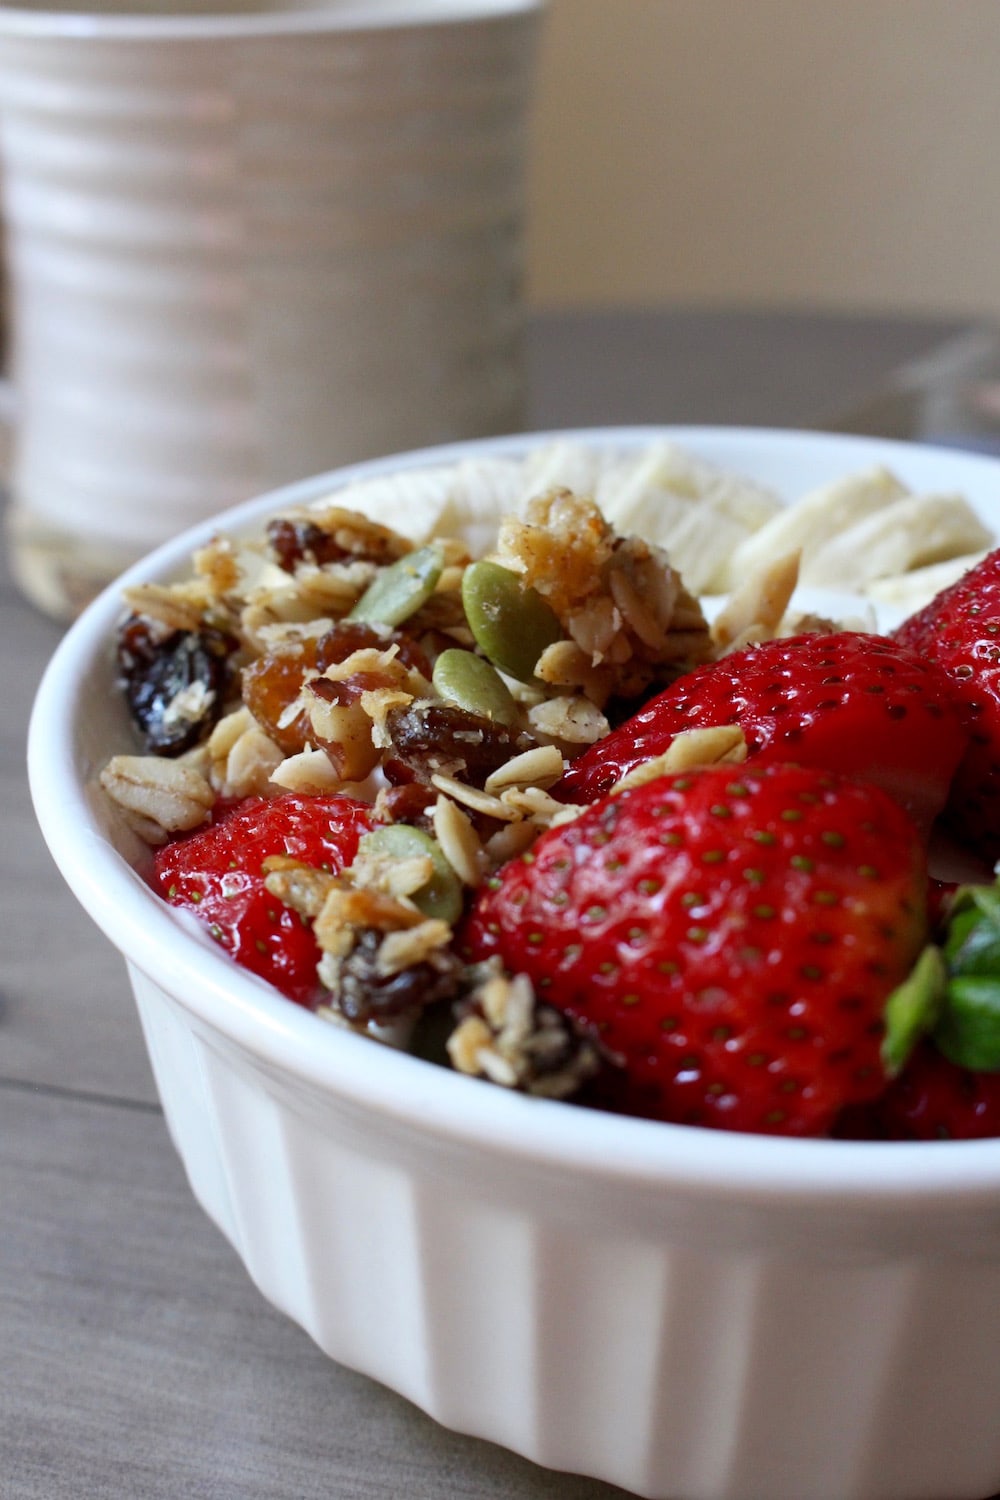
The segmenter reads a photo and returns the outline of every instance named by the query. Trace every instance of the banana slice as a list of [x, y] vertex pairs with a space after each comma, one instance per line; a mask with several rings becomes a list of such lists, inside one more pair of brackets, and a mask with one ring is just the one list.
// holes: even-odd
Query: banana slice
[[942, 590], [949, 587], [987, 555], [985, 549], [915, 569], [910, 572], [872, 581], [865, 589], [866, 595], [880, 606], [887, 606], [906, 614], [912, 613], [922, 608]]
[[610, 478], [614, 483], [614, 475], [624, 473], [636, 460], [608, 450], [592, 449], [567, 438], [545, 445], [525, 456], [522, 472], [522, 489], [518, 511], [533, 497], [556, 487], [565, 487], [580, 496], [597, 499], [598, 489]]
[[658, 444], [627, 466], [609, 471], [598, 485], [596, 500], [603, 513], [620, 534], [637, 534], [664, 547], [689, 588], [696, 592], [721, 590], [729, 557], [756, 529], [781, 510], [781, 502], [774, 492], [685, 454], [672, 443]]
[[[748, 536], [747, 528], [705, 497], [697, 502], [665, 500], [662, 505], [663, 516], [653, 539], [666, 550], [672, 566], [681, 574], [687, 587], [697, 595], [716, 592], [720, 576], [730, 555]], [[649, 537], [649, 531], [631, 526], [625, 529]]]
[[907, 496], [850, 525], [803, 561], [800, 580], [809, 585], [828, 588], [849, 587], [860, 589], [878, 579], [894, 576], [989, 547], [991, 536], [963, 497], [951, 494]]
[[332, 504], [356, 511], [418, 543], [426, 541], [437, 531], [449, 505], [455, 480], [455, 465], [441, 465], [400, 475], [388, 475], [355, 482], [309, 503], [312, 510], [324, 510]]
[[639, 506], [643, 513], [652, 505], [654, 525], [656, 497], [663, 494], [690, 501], [708, 500], [715, 509], [752, 532], [782, 510], [782, 502], [775, 492], [745, 477], [729, 473], [704, 460], [688, 454], [671, 442], [661, 442], [653, 445], [626, 465], [610, 470], [597, 490], [597, 504], [617, 526], [619, 517], [631, 517], [634, 507]]
[[840, 479], [811, 491], [773, 516], [738, 547], [731, 558], [725, 583], [728, 588], [764, 567], [771, 558], [798, 550], [802, 559], [801, 575], [804, 579], [813, 557], [819, 554], [833, 538], [857, 522], [905, 497], [908, 493], [904, 485], [884, 466], [877, 467]]
[[501, 518], [520, 507], [523, 482], [523, 464], [521, 460], [484, 458], [463, 460], [451, 469], [451, 480], [447, 503], [433, 529], [432, 537], [461, 537], [473, 556], [477, 556], [493, 543]]

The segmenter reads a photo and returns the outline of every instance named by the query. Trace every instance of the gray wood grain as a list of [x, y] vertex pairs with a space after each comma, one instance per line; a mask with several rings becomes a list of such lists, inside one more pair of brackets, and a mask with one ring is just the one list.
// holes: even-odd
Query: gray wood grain
[[0, 1383], [0, 1491], [6, 1500], [245, 1500], [249, 1495], [265, 1500], [372, 1500], [376, 1497], [468, 1497], [472, 1500], [609, 1500], [623, 1492], [601, 1483], [552, 1474], [491, 1445], [446, 1432], [404, 1400], [329, 1361], [296, 1326], [264, 1303], [232, 1251], [192, 1201], [159, 1114], [148, 1108], [77, 1100], [0, 1085], [0, 1340], [6, 1364]]
[[0, 1077], [152, 1102], [155, 1091], [122, 961], [86, 916], [62, 880], [43, 843], [29, 799], [25, 754], [28, 721], [35, 688], [62, 632], [19, 599], [4, 568], [0, 581], [0, 699], [5, 707], [0, 719], [0, 890], [2, 894], [0, 949]]

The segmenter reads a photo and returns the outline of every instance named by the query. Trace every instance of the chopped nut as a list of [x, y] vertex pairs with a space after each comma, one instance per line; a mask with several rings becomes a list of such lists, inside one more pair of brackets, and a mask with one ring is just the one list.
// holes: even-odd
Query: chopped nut
[[310, 748], [282, 760], [271, 774], [270, 780], [273, 785], [287, 791], [293, 791], [305, 794], [328, 794], [340, 790], [344, 783], [325, 751]]
[[240, 798], [252, 795], [267, 795], [268, 785], [283, 759], [283, 752], [255, 723], [243, 732], [233, 744], [226, 758], [223, 780], [218, 788], [220, 794], [228, 798]]
[[613, 534], [594, 502], [559, 486], [529, 501], [521, 518], [507, 517], [501, 524], [498, 536], [499, 561], [520, 571], [525, 584], [536, 589], [562, 619], [592, 593], [611, 555]]
[[611, 694], [615, 680], [615, 669], [607, 664], [595, 666], [589, 654], [574, 641], [558, 641], [545, 648], [536, 665], [536, 676], [550, 686], [578, 689], [598, 708], [603, 708]]
[[606, 717], [590, 699], [581, 694], [554, 697], [528, 709], [528, 721], [533, 730], [569, 746], [576, 746], [594, 743], [610, 732], [610, 726]]
[[342, 780], [350, 782], [363, 781], [379, 762], [379, 751], [374, 743], [372, 722], [357, 699], [347, 702], [331, 702], [319, 694], [324, 679], [318, 678], [306, 685], [307, 716], [312, 738], [330, 755]]

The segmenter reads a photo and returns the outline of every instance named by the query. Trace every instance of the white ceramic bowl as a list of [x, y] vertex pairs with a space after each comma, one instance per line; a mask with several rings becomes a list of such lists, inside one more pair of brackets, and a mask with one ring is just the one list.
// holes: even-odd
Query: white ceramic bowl
[[[92, 604], [58, 649], [39, 692], [29, 741], [32, 789], [43, 830], [65, 879], [127, 961], [167, 1121], [197, 1198], [237, 1249], [262, 1293], [304, 1327], [331, 1356], [401, 1392], [447, 1426], [502, 1443], [544, 1465], [605, 1478], [646, 1496], [722, 1500], [972, 1500], [1000, 1487], [1000, 1141], [879, 1145], [744, 1137], [609, 1116], [509, 1093], [345, 1034], [287, 1002], [190, 932], [144, 885], [113, 842], [91, 781], [106, 757], [129, 743], [126, 719], [113, 691], [112, 636], [120, 599], [116, 587]], [[789, 495], [881, 460], [917, 490], [960, 490], [1000, 529], [1000, 464], [973, 456], [869, 440], [759, 431], [676, 429], [667, 434], [695, 453], [771, 484]], [[339, 480], [485, 453], [520, 453], [539, 438], [460, 446], [372, 464], [300, 484], [228, 513], [224, 529], [254, 529], [271, 509], [326, 493]], [[167, 545], [127, 576], [132, 581], [178, 573], [213, 528], [204, 526]], [[643, 430], [573, 434], [583, 441], [629, 447], [666, 434]]]

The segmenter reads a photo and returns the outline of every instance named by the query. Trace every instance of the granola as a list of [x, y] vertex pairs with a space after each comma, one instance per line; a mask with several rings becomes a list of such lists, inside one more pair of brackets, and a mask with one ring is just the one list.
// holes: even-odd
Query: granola
[[[810, 516], [828, 541], [830, 518], [814, 498], [792, 515], [752, 485], [742, 506], [735, 487], [660, 445], [633, 461], [564, 448], [500, 469], [478, 489], [468, 473], [451, 475], [444, 500], [433, 470], [415, 482], [416, 512], [434, 521], [427, 533], [402, 534], [384, 521], [400, 512], [398, 484], [379, 480], [359, 489], [364, 515], [341, 496], [274, 516], [258, 541], [218, 537], [196, 554], [189, 579], [130, 588], [117, 644], [123, 685], [144, 754], [116, 756], [101, 773], [101, 786], [132, 829], [154, 847], [207, 824], [230, 802], [288, 794], [361, 798], [376, 829], [407, 828], [410, 842], [389, 847], [368, 834], [345, 869], [333, 873], [285, 855], [264, 861], [265, 891], [314, 936], [322, 1016], [377, 1036], [402, 1021], [409, 1030], [433, 1009], [455, 1008], [447, 1053], [453, 1068], [525, 1092], [561, 1097], [577, 1093], [605, 1063], [597, 1046], [540, 1001], [523, 976], [476, 972], [463, 962], [456, 936], [469, 895], [548, 828], [575, 818], [580, 810], [552, 793], [570, 761], [681, 674], [741, 647], [804, 628], [790, 610], [803, 554], [815, 570], [818, 544], [805, 536]], [[679, 735], [669, 751], [628, 774], [614, 792], [672, 771], [743, 760], [747, 750], [739, 729], [725, 725]], [[633, 516], [652, 523], [643, 483], [677, 522], [676, 541], [615, 529]], [[699, 587], [724, 581], [729, 598], [710, 612], [685, 580], [684, 556]], [[859, 481], [862, 493], [894, 505], [901, 490], [881, 474]], [[845, 480], [833, 496], [855, 525], [863, 505]], [[983, 543], [974, 526], [955, 532], [963, 547]], [[715, 519], [724, 550], [713, 553], [707, 516]], [[493, 520], [491, 551], [476, 545], [487, 531]], [[804, 629], [836, 628], [814, 615]], [[464, 483], [468, 525], [456, 497]], [[776, 552], [767, 535], [791, 544]]]

